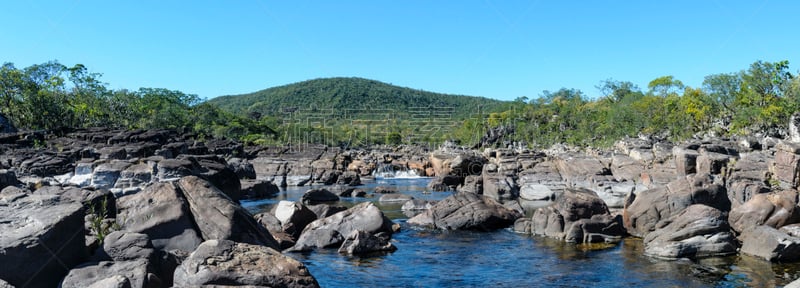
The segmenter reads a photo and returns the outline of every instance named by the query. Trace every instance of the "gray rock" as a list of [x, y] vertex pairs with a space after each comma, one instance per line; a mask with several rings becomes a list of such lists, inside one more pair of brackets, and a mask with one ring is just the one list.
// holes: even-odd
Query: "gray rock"
[[132, 165], [120, 172], [119, 177], [116, 181], [114, 188], [120, 189], [124, 189], [136, 187], [141, 187], [153, 181], [156, 167], [154, 162], [149, 163], [143, 163]]
[[104, 239], [102, 250], [98, 253], [97, 257], [105, 258], [102, 260], [118, 261], [116, 262], [138, 260], [144, 259], [149, 262], [154, 260], [155, 254], [155, 250], [146, 234], [120, 231], [116, 231], [107, 235]]
[[106, 163], [101, 164], [96, 167], [92, 175], [91, 186], [100, 189], [109, 189], [114, 187], [123, 170], [127, 169], [132, 164], [125, 161], [111, 161]]
[[779, 228], [786, 225], [800, 222], [800, 210], [797, 206], [798, 194], [797, 190], [785, 190], [778, 192], [774, 192], [766, 194], [756, 194], [749, 200], [743, 204], [731, 210], [729, 216], [730, 226], [737, 232], [741, 232], [759, 225], [765, 225], [775, 228]]
[[295, 237], [283, 231], [282, 225], [280, 221], [270, 212], [264, 212], [254, 215], [254, 217], [260, 225], [266, 228], [277, 242], [281, 250], [290, 248], [295, 245]]
[[[93, 286], [99, 286], [104, 283], [127, 286], [133, 288], [160, 287], [161, 281], [147, 269], [151, 265], [145, 260], [135, 260], [133, 261], [110, 261], [92, 262], [80, 265], [74, 269], [70, 270], [69, 274], [64, 278], [59, 287], [68, 288], [79, 288]], [[113, 282], [107, 279], [113, 277]]]
[[122, 224], [122, 228], [127, 231], [146, 234], [153, 244], [155, 248], [163, 250], [180, 250], [188, 252], [193, 251], [202, 241], [198, 231], [194, 229], [193, 219], [187, 202], [175, 184], [170, 182], [152, 184], [138, 193], [119, 198], [117, 202], [119, 211], [117, 218]]
[[317, 219], [321, 219], [335, 214], [348, 209], [348, 208], [340, 205], [319, 204], [306, 206], [317, 215]]
[[701, 204], [696, 204], [688, 207], [668, 220], [669, 224], [650, 233], [644, 238], [645, 248], [645, 253], [652, 256], [671, 259], [684, 258], [697, 258], [735, 254], [737, 247], [736, 241], [730, 229], [724, 213], [718, 209]]
[[370, 202], [364, 202], [344, 211], [332, 215], [328, 217], [316, 220], [311, 223], [303, 230], [294, 247], [289, 250], [294, 251], [306, 251], [318, 248], [339, 247], [344, 240], [345, 236], [350, 235], [353, 231], [360, 230], [373, 234], [384, 232], [392, 235], [394, 223], [384, 215], [380, 209]]
[[687, 176], [671, 182], [664, 187], [647, 190], [639, 193], [630, 195], [623, 213], [623, 219], [627, 233], [642, 238], [655, 229], [667, 225], [662, 222], [678, 214], [692, 204], [704, 204], [726, 212], [730, 210], [731, 205], [724, 187], [712, 183], [708, 175], [699, 175], [695, 176]]
[[264, 180], [248, 180], [241, 180], [241, 195], [242, 199], [258, 199], [272, 196], [278, 194], [280, 191], [278, 187], [274, 184], [268, 181]]
[[[85, 233], [84, 224], [85, 208], [81, 203], [56, 195], [31, 195], [12, 192], [16, 188], [8, 187], [0, 195], [0, 231], [0, 263], [4, 263], [0, 273], [0, 278], [15, 286], [22, 287], [55, 287], [69, 269], [85, 261], [89, 254], [85, 245]], [[12, 265], [4, 265], [8, 263], [15, 263]]]
[[397, 250], [397, 247], [392, 244], [389, 240], [389, 237], [380, 237], [364, 231], [356, 230], [347, 236], [338, 251], [340, 254], [351, 255], [361, 255], [378, 252], [392, 252]]
[[379, 186], [375, 188], [374, 193], [377, 194], [387, 194], [398, 193], [398, 191], [396, 188], [392, 187], [383, 186]]
[[230, 240], [248, 244], [263, 245], [274, 248], [278, 247], [277, 243], [265, 228], [258, 224], [254, 218], [243, 208], [234, 202], [209, 182], [195, 176], [188, 176], [181, 179], [178, 184], [189, 204], [190, 210], [203, 238], [207, 240], [215, 239], [224, 240]]
[[485, 196], [468, 193], [457, 193], [442, 200], [435, 204], [431, 209], [408, 220], [407, 223], [414, 225], [446, 230], [474, 230], [487, 231], [499, 229], [507, 227], [513, 224], [515, 220], [523, 216], [519, 212], [508, 209], [493, 199]]
[[[460, 186], [458, 186], [457, 191], [463, 193], [483, 194], [483, 179], [482, 175], [469, 175], [464, 178], [464, 183]], [[440, 189], [431, 189], [437, 191]]]
[[205, 285], [226, 285], [241, 286], [246, 285], [268, 287], [320, 287], [316, 280], [302, 263], [268, 247], [247, 244], [224, 240], [208, 240], [200, 245], [176, 270], [174, 274], [174, 285], [178, 287], [185, 287]]
[[228, 165], [239, 178], [240, 179], [256, 179], [257, 177], [256, 171], [253, 164], [246, 159], [238, 158], [231, 158], [227, 160]]
[[288, 201], [281, 201], [272, 209], [271, 213], [279, 220], [281, 227], [281, 231], [285, 232], [292, 236], [293, 239], [297, 239], [305, 227], [310, 223], [318, 219], [317, 215], [311, 210], [301, 203]]
[[[605, 202], [592, 191], [584, 188], [568, 188], [556, 200], [554, 205], [538, 209], [529, 220], [517, 220], [515, 226], [516, 232], [523, 233], [529, 231], [533, 234], [556, 238], [568, 242], [588, 243], [601, 242], [618, 242], [625, 233], [619, 219], [611, 215]], [[530, 228], [524, 227], [525, 223], [530, 223]]]
[[761, 225], [745, 230], [739, 237], [742, 242], [741, 253], [747, 254], [759, 257], [771, 262], [790, 262], [800, 259], [800, 238], [791, 236], [784, 232], [771, 227]]
[[356, 186], [361, 185], [361, 180], [359, 174], [354, 171], [344, 171], [338, 178], [336, 182], [336, 184], [341, 185]]
[[[509, 175], [505, 175], [498, 173], [494, 173], [484, 172], [483, 177], [483, 195], [501, 202], [516, 200], [519, 196], [519, 188], [514, 177]], [[487, 164], [484, 169], [488, 166]]]
[[302, 202], [308, 204], [314, 204], [324, 202], [335, 202], [339, 200], [340, 197], [326, 189], [322, 188], [312, 189], [305, 192], [301, 199]]

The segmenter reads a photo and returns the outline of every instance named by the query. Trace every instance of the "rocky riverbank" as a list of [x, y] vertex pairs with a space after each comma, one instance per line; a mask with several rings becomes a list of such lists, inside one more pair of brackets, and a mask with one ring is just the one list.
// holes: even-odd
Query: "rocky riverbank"
[[[345, 255], [393, 252], [392, 236], [400, 227], [369, 201], [349, 208], [325, 204], [343, 197], [377, 197], [383, 202], [400, 202], [411, 216], [407, 223], [431, 229], [488, 231], [510, 227], [520, 233], [542, 235], [572, 243], [615, 243], [626, 237], [642, 237], [647, 255], [667, 259], [692, 259], [743, 253], [774, 261], [800, 261], [800, 213], [797, 188], [800, 184], [800, 143], [775, 139], [716, 139], [675, 144], [638, 138], [619, 141], [613, 149], [584, 151], [559, 147], [541, 151], [521, 149], [467, 149], [448, 144], [434, 149], [412, 146], [347, 149], [319, 146], [285, 147], [252, 147], [228, 140], [211, 139], [204, 141], [193, 135], [172, 130], [124, 131], [98, 129], [75, 131], [58, 136], [39, 132], [0, 133], [0, 264], [0, 279], [13, 287], [155, 287], [213, 285], [244, 285], [290, 287], [319, 286], [303, 264], [293, 259], [291, 252], [333, 248]], [[359, 188], [362, 179], [395, 175], [399, 172], [433, 178], [429, 191], [450, 191], [454, 194], [436, 203], [415, 200], [385, 186], [365, 191]], [[298, 202], [280, 201], [271, 211], [252, 215], [239, 205], [239, 200], [270, 197], [286, 186], [314, 186]]]

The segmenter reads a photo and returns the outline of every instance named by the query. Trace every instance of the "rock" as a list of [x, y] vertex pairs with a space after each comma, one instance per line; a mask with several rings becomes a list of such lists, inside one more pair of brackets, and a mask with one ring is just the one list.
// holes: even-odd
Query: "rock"
[[389, 242], [389, 237], [380, 237], [364, 231], [356, 230], [344, 238], [344, 241], [338, 251], [340, 254], [351, 255], [361, 255], [378, 252], [392, 252], [397, 250], [396, 246]]
[[143, 259], [150, 261], [154, 260], [155, 254], [155, 250], [152, 245], [146, 234], [120, 231], [115, 231], [105, 236], [102, 248], [96, 256], [103, 260], [115, 261], [119, 262]]
[[[789, 129], [788, 127], [789, 138], [792, 142], [796, 143], [800, 143], [800, 113], [796, 112], [791, 115], [789, 122]], [[0, 126], [2, 126], [2, 115], [0, 115]]]
[[277, 242], [281, 250], [289, 248], [294, 246], [296, 237], [294, 237], [288, 233], [284, 232], [281, 223], [272, 213], [268, 212], [264, 212], [254, 215], [254, 218], [258, 223], [266, 228]]
[[178, 184], [189, 204], [190, 209], [196, 224], [202, 235], [203, 239], [210, 240], [214, 239], [223, 240], [230, 240], [238, 242], [277, 248], [277, 243], [265, 228], [258, 224], [254, 218], [243, 208], [234, 202], [209, 182], [195, 176], [188, 176], [181, 179]]
[[[154, 176], [156, 168], [155, 163], [151, 162], [153, 164], [143, 163], [132, 165], [120, 172], [119, 177], [113, 187], [117, 189], [124, 189], [143, 186], [154, 181]], [[76, 176], [77, 174], [77, 167], [76, 169]]]
[[241, 195], [242, 199], [259, 199], [272, 196], [277, 194], [281, 191], [276, 185], [268, 181], [264, 180], [251, 180], [241, 180], [241, 186], [242, 190]]
[[240, 179], [256, 179], [257, 175], [253, 164], [246, 159], [238, 158], [231, 158], [227, 160], [228, 166], [238, 177]]
[[[457, 191], [463, 193], [483, 194], [483, 179], [482, 175], [470, 175], [465, 177], [462, 185], [457, 187]], [[432, 189], [430, 190], [439, 191], [436, 189]], [[431, 184], [429, 184], [429, 188], [431, 188]], [[430, 182], [433, 183], [435, 180]]]
[[394, 223], [383, 214], [378, 207], [368, 201], [357, 205], [347, 210], [332, 215], [328, 217], [316, 220], [311, 223], [303, 230], [294, 247], [289, 250], [294, 251], [306, 251], [318, 248], [339, 247], [344, 240], [345, 236], [350, 235], [354, 231], [359, 230], [374, 234], [384, 232], [392, 235]]
[[377, 194], [387, 194], [398, 193], [398, 191], [396, 188], [392, 187], [383, 186], [379, 186], [375, 188], [374, 193]]
[[503, 202], [515, 200], [519, 197], [519, 188], [514, 177], [513, 176], [503, 175], [495, 173], [483, 173], [483, 195], [490, 197], [498, 201]]
[[356, 186], [361, 185], [361, 180], [359, 174], [353, 171], [344, 171], [338, 178], [336, 182], [337, 185], [341, 185]]
[[768, 226], [761, 225], [745, 230], [739, 237], [742, 242], [741, 253], [747, 254], [762, 258], [768, 261], [777, 262], [786, 262], [797, 261], [800, 257], [800, 238], [791, 236], [784, 232]]
[[[696, 146], [692, 147], [688, 146], [680, 147], [677, 146], [673, 148], [673, 152], [676, 169], [679, 176], [684, 176], [697, 173], [697, 159], [700, 154], [696, 151]], [[694, 147], [695, 149], [689, 149]]]
[[406, 202], [415, 198], [409, 195], [402, 194], [396, 193], [398, 194], [386, 194], [382, 195], [379, 199], [379, 202], [384, 203], [391, 203]]
[[696, 259], [697, 258], [735, 254], [737, 247], [736, 241], [730, 229], [724, 213], [718, 209], [701, 204], [696, 204], [688, 207], [668, 220], [669, 224], [648, 234], [644, 239], [645, 247], [645, 254], [652, 256], [671, 259], [686, 258]]
[[328, 185], [332, 185], [336, 183], [337, 183], [338, 179], [341, 174], [341, 172], [336, 170], [324, 170], [319, 176], [315, 178], [314, 184]]
[[523, 227], [525, 220], [517, 220], [524, 222], [515, 224], [515, 228], [519, 232], [529, 231], [533, 234], [556, 238], [568, 242], [588, 243], [601, 242], [618, 242], [625, 233], [619, 219], [611, 215], [605, 202], [592, 191], [584, 188], [568, 188], [556, 201], [554, 205], [538, 209], [530, 219], [531, 228]]
[[281, 201], [273, 208], [272, 212], [281, 224], [281, 230], [290, 235], [295, 239], [299, 237], [304, 228], [310, 223], [317, 220], [317, 215], [307, 207], [300, 203], [288, 201]]
[[769, 172], [769, 159], [773, 157], [767, 151], [760, 151], [742, 155], [729, 170], [730, 174], [727, 180], [728, 195], [732, 205], [732, 207], [736, 207], [751, 199], [756, 194], [772, 192], [772, 188], [767, 184], [770, 180], [771, 176]]
[[135, 260], [133, 261], [110, 261], [92, 262], [81, 265], [70, 271], [68, 275], [64, 278], [59, 287], [67, 288], [98, 287], [108, 287], [101, 284], [122, 285], [122, 287], [140, 288], [161, 286], [161, 280], [148, 270], [149, 263], [145, 260]]
[[307, 207], [316, 214], [316, 219], [321, 219], [335, 214], [348, 209], [347, 207], [336, 205], [320, 204], [315, 205], [311, 205]]
[[797, 188], [800, 183], [800, 143], [789, 142], [781, 141], [775, 147], [776, 151], [775, 152], [774, 160], [770, 166], [770, 171], [776, 179], [782, 182], [782, 187], [791, 188]]
[[55, 287], [71, 268], [85, 261], [88, 256], [84, 237], [86, 233], [84, 227], [85, 208], [81, 203], [55, 195], [34, 195], [19, 193], [14, 186], [5, 188], [0, 195], [0, 245], [0, 261], [3, 267], [0, 271], [0, 278], [15, 286], [22, 287]]
[[516, 219], [523, 216], [516, 211], [510, 210], [504, 207], [494, 199], [484, 196], [468, 193], [457, 193], [442, 200], [435, 204], [431, 209], [408, 220], [407, 223], [414, 225], [446, 230], [472, 230], [489, 231], [504, 228], [513, 224]]
[[632, 235], [642, 238], [655, 229], [667, 225], [662, 222], [678, 214], [687, 207], [693, 204], [704, 204], [726, 212], [730, 210], [731, 205], [724, 187], [717, 184], [712, 184], [708, 175], [699, 175], [695, 176], [687, 176], [671, 182], [664, 187], [647, 190], [636, 194], [631, 194], [626, 202], [626, 206], [623, 212], [623, 219], [626, 230]]
[[721, 173], [727, 165], [731, 158], [729, 155], [718, 153], [709, 152], [705, 152], [700, 154], [697, 158], [697, 174], [707, 174], [716, 175]]
[[732, 209], [729, 216], [730, 226], [736, 231], [740, 233], [755, 226], [764, 225], [775, 228], [779, 228], [786, 225], [800, 222], [800, 210], [797, 206], [798, 200], [798, 192], [795, 190], [786, 190], [778, 192], [774, 192], [766, 194], [756, 194], [749, 200], [743, 204]]
[[119, 212], [117, 217], [122, 223], [122, 228], [127, 231], [146, 234], [152, 242], [154, 247], [161, 250], [179, 250], [191, 252], [202, 242], [200, 235], [194, 228], [194, 222], [188, 203], [174, 183], [170, 182], [152, 184], [138, 193], [122, 197], [117, 200]]
[[303, 203], [310, 204], [325, 202], [334, 202], [339, 201], [339, 196], [333, 193], [328, 190], [323, 188], [317, 189], [311, 189], [304, 193], [301, 199]]
[[408, 211], [427, 210], [432, 208], [435, 203], [430, 201], [418, 199], [413, 199], [406, 201], [401, 208], [402, 211]]
[[96, 167], [93, 173], [91, 182], [91, 186], [100, 189], [109, 189], [114, 187], [123, 170], [127, 169], [132, 164], [125, 161], [111, 161], [106, 163], [101, 164]]
[[16, 186], [21, 184], [17, 178], [14, 172], [9, 170], [0, 170], [0, 190], [1, 190], [9, 186]]
[[480, 175], [484, 164], [488, 161], [484, 157], [473, 152], [469, 151], [443, 151], [439, 150], [431, 154], [430, 158], [430, 162], [435, 174], [434, 176], [440, 176], [451, 175], [464, 177], [470, 175]]
[[302, 263], [268, 247], [247, 244], [224, 240], [208, 240], [200, 245], [176, 270], [174, 274], [174, 285], [178, 287], [185, 287], [207, 285], [219, 285], [275, 287], [320, 287], [316, 280]]

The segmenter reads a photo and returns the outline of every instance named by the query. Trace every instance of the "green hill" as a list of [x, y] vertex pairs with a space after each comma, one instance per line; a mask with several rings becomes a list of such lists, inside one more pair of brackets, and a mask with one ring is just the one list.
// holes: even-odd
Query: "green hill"
[[423, 115], [461, 119], [480, 113], [498, 111], [505, 102], [487, 98], [436, 93], [396, 86], [369, 79], [340, 77], [316, 79], [271, 88], [247, 94], [226, 96], [222, 96], [208, 100], [209, 103], [217, 105], [221, 108], [237, 114], [257, 112], [266, 115], [278, 116], [293, 113], [312, 112], [317, 115], [341, 118], [358, 119], [391, 118], [400, 119], [415, 118]]

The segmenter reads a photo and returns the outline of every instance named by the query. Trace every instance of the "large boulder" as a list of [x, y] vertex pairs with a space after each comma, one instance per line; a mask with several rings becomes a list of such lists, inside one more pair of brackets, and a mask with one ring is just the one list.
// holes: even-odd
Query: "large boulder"
[[334, 202], [339, 200], [340, 197], [326, 189], [322, 188], [312, 189], [305, 192], [301, 198], [303, 203], [310, 204], [314, 204], [324, 202]]
[[59, 286], [65, 288], [102, 287], [125, 287], [136, 288], [159, 287], [163, 284], [160, 279], [148, 269], [149, 263], [145, 260], [134, 260], [130, 261], [109, 261], [91, 262], [83, 264], [71, 270], [67, 276], [63, 279]]
[[271, 211], [274, 216], [280, 221], [281, 229], [283, 232], [287, 233], [293, 237], [293, 239], [297, 239], [308, 224], [316, 220], [317, 220], [317, 215], [311, 210], [301, 203], [289, 201], [280, 201]]
[[[619, 218], [611, 215], [606, 204], [594, 191], [583, 188], [568, 188], [556, 200], [555, 204], [536, 210], [530, 219], [519, 220], [515, 227], [518, 232], [536, 234], [556, 238], [568, 242], [586, 243], [601, 242], [618, 242], [625, 233]], [[530, 228], [526, 227], [527, 222]]]
[[774, 192], [766, 194], [756, 194], [749, 200], [743, 204], [732, 209], [729, 216], [730, 226], [736, 231], [740, 233], [755, 226], [764, 225], [776, 228], [779, 228], [786, 225], [800, 222], [800, 210], [797, 206], [798, 200], [798, 192], [795, 190], [786, 190], [778, 192]]
[[482, 176], [483, 195], [490, 197], [498, 201], [503, 202], [515, 200], [519, 197], [519, 187], [516, 182], [516, 176], [512, 173], [503, 173], [496, 164], [489, 164], [484, 166]]
[[713, 183], [709, 175], [698, 175], [694, 176], [687, 176], [671, 182], [665, 186], [644, 191], [637, 194], [631, 194], [626, 202], [626, 206], [623, 212], [623, 220], [627, 232], [634, 236], [643, 237], [655, 229], [667, 225], [662, 222], [678, 214], [692, 204], [704, 204], [726, 212], [730, 210], [731, 204], [724, 187]]
[[253, 218], [251, 214], [239, 205], [235, 203], [221, 191], [207, 181], [195, 176], [187, 176], [178, 181], [178, 185], [183, 192], [189, 204], [190, 210], [204, 240], [214, 239], [227, 240], [258, 245], [263, 245], [277, 249], [278, 245], [270, 233]]
[[341, 185], [356, 186], [361, 185], [361, 180], [359, 174], [359, 173], [352, 171], [344, 171], [338, 178], [336, 182], [336, 184]]
[[274, 184], [268, 181], [264, 180], [253, 180], [248, 179], [244, 180], [241, 180], [241, 199], [258, 199], [267, 197], [275, 195], [279, 193], [280, 189]]
[[297, 241], [296, 245], [289, 250], [296, 251], [305, 251], [317, 248], [339, 247], [343, 242], [345, 237], [349, 235], [354, 231], [358, 230], [374, 234], [383, 232], [391, 235], [395, 224], [383, 214], [379, 208], [370, 202], [364, 202], [344, 211], [332, 215], [328, 217], [319, 219], [312, 222], [305, 227]]
[[398, 249], [389, 241], [391, 237], [383, 237], [371, 234], [368, 232], [357, 230], [347, 236], [338, 251], [340, 254], [351, 255], [361, 255], [378, 252], [392, 252]]
[[742, 242], [741, 253], [747, 254], [759, 257], [769, 261], [778, 262], [784, 262], [797, 261], [800, 257], [800, 238], [788, 234], [784, 231], [768, 226], [762, 225], [746, 229], [739, 237]]
[[652, 256], [671, 259], [684, 258], [697, 258], [735, 254], [737, 247], [736, 241], [727, 222], [725, 213], [715, 208], [701, 204], [696, 204], [688, 207], [668, 220], [669, 224], [648, 234], [644, 239], [645, 247], [645, 253]]
[[448, 151], [440, 150], [431, 154], [430, 158], [430, 162], [434, 171], [435, 176], [441, 177], [447, 175], [459, 176], [464, 177], [470, 175], [480, 175], [483, 169], [483, 165], [487, 162], [487, 159], [476, 153], [469, 151]]
[[174, 285], [178, 287], [190, 287], [208, 285], [242, 286], [261, 287], [320, 287], [316, 280], [302, 263], [268, 247], [252, 245], [225, 240], [208, 240], [200, 245], [190, 256], [181, 263], [174, 273]]
[[409, 224], [445, 230], [474, 230], [487, 231], [499, 229], [507, 227], [513, 224], [515, 220], [523, 216], [518, 211], [512, 210], [507, 208], [492, 198], [471, 193], [456, 193], [436, 203], [431, 209], [408, 220]]
[[169, 182], [151, 184], [141, 192], [119, 198], [117, 204], [119, 212], [117, 218], [122, 224], [122, 228], [127, 231], [146, 234], [156, 248], [164, 250], [179, 250], [191, 252], [203, 241], [195, 229], [188, 203], [181, 192], [174, 183]]
[[0, 278], [17, 287], [55, 287], [71, 268], [85, 261], [88, 256], [88, 251], [85, 245], [85, 233], [84, 225], [85, 207], [79, 202], [56, 195], [47, 195], [41, 194], [31, 195], [13, 187], [7, 187], [0, 195], [0, 252], [0, 262], [3, 266], [0, 270]]

